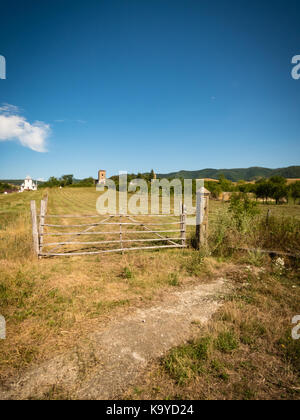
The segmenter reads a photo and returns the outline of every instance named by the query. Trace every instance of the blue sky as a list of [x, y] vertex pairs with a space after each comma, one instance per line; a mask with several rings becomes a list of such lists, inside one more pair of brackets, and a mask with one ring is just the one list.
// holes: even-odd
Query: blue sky
[[[1, 2], [0, 54], [5, 56], [7, 65], [7, 80], [0, 80], [0, 104], [14, 105], [10, 113], [29, 125], [29, 132], [25, 140], [0, 140], [0, 178], [22, 178], [28, 174], [36, 178], [46, 178], [71, 173], [78, 178], [96, 176], [98, 168], [105, 168], [110, 176], [124, 169], [130, 172], [147, 171], [167, 172], [181, 169], [192, 170], [210, 167], [223, 168], [256, 166], [279, 167], [300, 164], [300, 81], [291, 77], [291, 58], [300, 52], [300, 33], [299, 29], [300, 7], [299, 1], [269, 1], [118, 0], [102, 1], [13, 0]], [[47, 152], [35, 151], [30, 148], [30, 136], [36, 126], [43, 130]]]

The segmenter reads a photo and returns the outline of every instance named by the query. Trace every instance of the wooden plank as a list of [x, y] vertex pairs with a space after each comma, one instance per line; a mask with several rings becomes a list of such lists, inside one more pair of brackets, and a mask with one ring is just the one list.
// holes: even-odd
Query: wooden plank
[[[62, 218], [97, 218], [106, 216], [111, 217], [119, 217], [120, 215], [121, 214], [109, 215], [83, 215], [55, 215], [49, 214], [45, 217]], [[139, 215], [131, 214], [122, 214], [123, 217], [178, 217], [178, 215], [173, 214], [167, 215], [169, 214], [137, 214]]]
[[36, 203], [33, 199], [30, 204], [31, 206], [31, 213], [32, 227], [33, 245], [34, 251], [37, 256], [39, 253], [39, 241], [37, 224], [37, 220]]
[[[43, 236], [63, 236], [74, 235], [72, 236], [79, 235], [96, 235], [111, 234], [115, 234], [119, 235], [119, 231], [107, 231], [103, 232], [70, 232], [66, 232], [62, 233], [62, 232], [43, 233]], [[159, 230], [139, 231], [123, 231], [124, 234], [135, 234], [156, 233], [162, 233], [181, 232], [181, 229], [177, 229], [173, 230]]]
[[89, 226], [108, 225], [121, 225], [119, 224], [125, 225], [140, 226], [149, 225], [153, 226], [172, 225], [177, 225], [181, 223], [180, 221], [179, 222], [175, 222], [155, 223], [145, 223], [139, 222], [135, 223], [125, 222], [119, 223], [121, 222], [114, 222], [104, 223], [102, 222], [89, 224], [69, 225], [64, 225], [48, 224], [44, 224], [44, 226], [51, 227], [67, 228], [74, 227], [84, 227]]
[[[71, 244], [74, 245], [74, 244], [78, 245], [85, 244], [83, 245], [91, 244], [89, 245], [96, 244], [104, 244], [126, 242], [145, 242], [168, 241], [168, 238], [161, 238], [163, 239], [158, 238], [134, 239], [123, 239], [122, 237], [122, 241], [118, 240], [114, 240], [94, 241], [90, 241], [82, 242], [74, 241], [56, 242], [52, 242], [44, 243], [43, 245], [44, 247], [48, 246], [65, 245]], [[181, 237], [179, 238], [172, 238], [174, 242], [176, 240], [180, 241]], [[173, 242], [174, 246], [179, 244]]]
[[42, 256], [71, 256], [88, 255], [92, 255], [104, 253], [119, 252], [125, 251], [153, 249], [170, 248], [185, 248], [185, 247], [179, 244], [177, 245], [173, 245], [153, 246], [141, 247], [137, 247], [114, 249], [98, 251], [85, 252], [73, 253], [43, 253]]

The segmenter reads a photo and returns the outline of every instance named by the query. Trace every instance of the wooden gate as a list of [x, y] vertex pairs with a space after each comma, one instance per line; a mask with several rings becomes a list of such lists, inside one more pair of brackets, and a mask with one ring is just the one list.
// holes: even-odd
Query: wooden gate
[[[88, 215], [65, 215], [47, 214], [47, 198], [41, 201], [41, 213], [37, 216], [35, 200], [31, 202], [31, 209], [34, 249], [38, 257], [88, 255], [115, 252], [121, 252], [148, 249], [175, 248], [186, 248], [186, 214], [184, 205], [181, 205], [180, 216], [159, 214], [154, 215], [150, 214], [146, 215], [114, 214], [102, 216], [98, 214]], [[88, 241], [80, 240], [89, 237]], [[58, 237], [59, 241], [54, 239]]]

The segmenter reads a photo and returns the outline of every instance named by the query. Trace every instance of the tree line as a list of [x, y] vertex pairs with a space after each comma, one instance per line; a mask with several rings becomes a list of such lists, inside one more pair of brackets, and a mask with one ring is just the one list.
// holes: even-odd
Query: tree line
[[14, 185], [4, 182], [0, 182], [0, 193], [9, 192], [15, 191], [19, 189]]
[[87, 187], [92, 186], [96, 183], [93, 177], [89, 177], [81, 180], [75, 180], [73, 174], [66, 174], [68, 175], [63, 175], [59, 178], [52, 176], [46, 181], [42, 183], [38, 184], [40, 188], [48, 187], [52, 188], [53, 187]]
[[279, 176], [273, 176], [268, 179], [264, 178], [259, 179], [254, 183], [248, 183], [245, 181], [238, 181], [236, 184], [228, 180], [223, 176], [221, 176], [218, 182], [210, 181], [205, 182], [205, 186], [212, 194], [213, 198], [218, 198], [222, 192], [235, 192], [250, 193], [254, 194], [257, 199], [260, 199], [267, 203], [270, 200], [274, 200], [278, 204], [283, 201], [289, 202], [291, 198], [296, 205], [300, 198], [300, 181], [297, 181], [288, 185], [286, 178]]
[[[75, 180], [73, 174], [69, 174], [67, 175], [63, 175], [59, 178], [52, 176], [46, 181], [39, 184], [40, 188], [48, 187], [52, 188], [53, 187], [87, 187], [94, 186], [97, 181], [93, 177], [89, 177], [81, 180]], [[127, 183], [129, 183], [135, 179], [144, 179], [145, 181], [150, 183], [151, 179], [155, 179], [155, 174], [153, 169], [148, 173], [138, 173], [136, 174], [132, 173], [127, 175]], [[117, 189], [119, 184], [119, 174], [110, 178], [115, 182]]]

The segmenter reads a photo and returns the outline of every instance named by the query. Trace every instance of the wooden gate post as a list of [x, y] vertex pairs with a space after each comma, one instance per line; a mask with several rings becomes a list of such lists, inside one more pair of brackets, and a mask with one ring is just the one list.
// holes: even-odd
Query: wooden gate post
[[122, 232], [122, 224], [121, 222], [122, 216], [120, 213], [120, 220], [119, 218], [120, 222], [120, 232], [119, 230], [120, 234], [119, 232], [120, 236], [120, 244], [122, 251], [122, 255], [124, 254], [123, 247]]
[[34, 251], [38, 256], [39, 252], [39, 241], [37, 223], [36, 202], [33, 199], [31, 202], [31, 211], [32, 227], [33, 243], [34, 247]]
[[184, 246], [186, 245], [186, 207], [182, 202], [181, 205], [181, 211], [180, 218], [181, 236], [181, 245]]
[[44, 199], [45, 203], [45, 215], [47, 212], [48, 198], [48, 191]]
[[40, 215], [39, 234], [39, 254], [43, 253], [42, 252], [43, 244], [43, 236], [45, 219], [46, 209], [46, 200], [41, 199]]
[[206, 244], [207, 240], [208, 232], [208, 217], [209, 197], [205, 193], [204, 187], [201, 187], [196, 193], [196, 242], [198, 250], [202, 246]]

